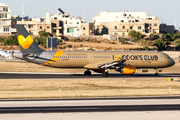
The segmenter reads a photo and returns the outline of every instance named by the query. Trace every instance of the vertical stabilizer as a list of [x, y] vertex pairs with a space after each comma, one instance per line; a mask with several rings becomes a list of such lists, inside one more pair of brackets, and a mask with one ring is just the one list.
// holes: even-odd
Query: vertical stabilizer
[[34, 40], [32, 38], [25, 28], [24, 25], [16, 25], [18, 36], [18, 40], [20, 47], [20, 51], [24, 54], [22, 55], [29, 54], [37, 54], [37, 55], [41, 53], [43, 50], [40, 48], [38, 46]]

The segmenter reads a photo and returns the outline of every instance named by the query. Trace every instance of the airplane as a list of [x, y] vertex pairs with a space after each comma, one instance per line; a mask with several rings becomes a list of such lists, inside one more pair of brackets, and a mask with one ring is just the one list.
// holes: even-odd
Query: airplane
[[12, 59], [12, 53], [5, 51], [0, 50], [0, 55], [5, 58]]
[[157, 77], [159, 74], [158, 68], [164, 68], [172, 66], [175, 64], [175, 61], [167, 55], [167, 54], [155, 51], [56, 51], [58, 50], [53, 51], [49, 51], [43, 50], [39, 48], [35, 41], [32, 38], [23, 25], [17, 25], [16, 28], [17, 26], [18, 39], [20, 47], [20, 52], [14, 52], [13, 55], [14, 57], [28, 61], [34, 63], [45, 66], [59, 68], [82, 68], [87, 69], [84, 73], [85, 76], [90, 76], [92, 71], [99, 73], [101, 73], [102, 77], [108, 77], [109, 75], [108, 70], [113, 69], [123, 74], [130, 75], [135, 73], [137, 69], [141, 68], [142, 69], [153, 69], [156, 71], [155, 74]]

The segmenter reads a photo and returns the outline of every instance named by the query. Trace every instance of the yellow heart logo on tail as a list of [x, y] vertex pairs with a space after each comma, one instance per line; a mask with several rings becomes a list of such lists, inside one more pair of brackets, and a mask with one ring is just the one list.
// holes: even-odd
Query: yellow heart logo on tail
[[28, 49], [31, 45], [33, 42], [33, 40], [31, 36], [29, 35], [26, 39], [24, 36], [20, 35], [18, 37], [19, 44], [22, 46], [23, 49]]

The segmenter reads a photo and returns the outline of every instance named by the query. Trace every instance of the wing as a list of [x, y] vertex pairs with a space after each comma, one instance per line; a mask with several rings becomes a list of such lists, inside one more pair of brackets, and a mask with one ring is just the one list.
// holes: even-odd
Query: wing
[[88, 64], [85, 66], [84, 67], [84, 68], [91, 69], [103, 69], [110, 68], [114, 68], [119, 65], [120, 65], [126, 61], [125, 59], [121, 59], [117, 61], [109, 61], [97, 63]]

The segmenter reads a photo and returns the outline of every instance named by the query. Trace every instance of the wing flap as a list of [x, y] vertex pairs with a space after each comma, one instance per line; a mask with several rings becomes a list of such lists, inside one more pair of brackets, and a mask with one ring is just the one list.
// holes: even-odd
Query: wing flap
[[99, 63], [93, 63], [85, 65], [84, 68], [91, 69], [102, 69], [110, 67], [119, 65], [120, 64], [125, 62], [127, 60], [123, 59], [121, 59], [117, 61], [113, 61], [107, 62], [108, 61]]

